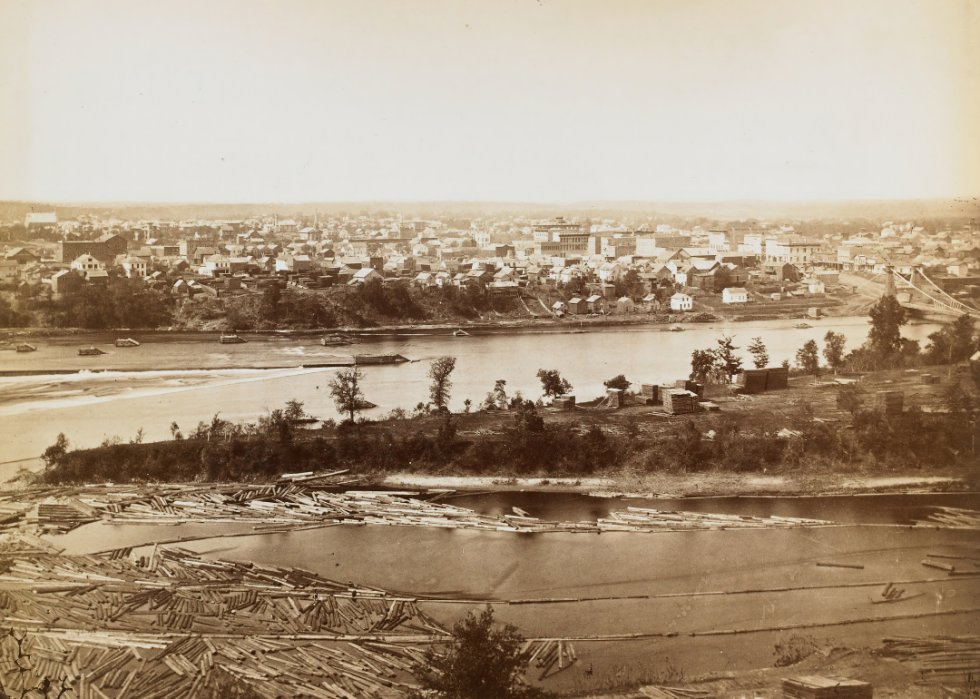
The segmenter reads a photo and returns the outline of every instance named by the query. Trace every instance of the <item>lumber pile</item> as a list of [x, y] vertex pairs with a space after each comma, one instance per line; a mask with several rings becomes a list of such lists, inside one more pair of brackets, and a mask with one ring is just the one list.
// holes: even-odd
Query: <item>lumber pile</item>
[[832, 522], [822, 520], [782, 517], [759, 517], [691, 512], [667, 511], [630, 507], [625, 511], [612, 512], [608, 518], [598, 520], [599, 530], [606, 531], [721, 530], [727, 529], [811, 527], [833, 525]]
[[696, 393], [686, 390], [674, 388], [663, 392], [661, 396], [664, 407], [667, 413], [674, 415], [692, 413], [697, 411], [698, 407], [698, 397]]
[[792, 699], [873, 699], [873, 687], [868, 683], [856, 680], [844, 678], [834, 678], [811, 675], [791, 678], [783, 680], [783, 696]]
[[980, 529], [980, 511], [945, 506], [941, 506], [925, 520], [916, 521], [915, 526], [924, 527], [959, 529]]
[[884, 655], [906, 662], [911, 661], [917, 663], [921, 679], [925, 683], [946, 683], [965, 682], [971, 675], [974, 679], [980, 675], [980, 636], [941, 636], [939, 637], [900, 637], [883, 639]]
[[889, 416], [901, 415], [903, 411], [904, 395], [901, 391], [878, 391], [876, 395], [876, 404], [879, 409]]
[[[204, 559], [178, 547], [155, 546], [147, 555], [128, 547], [96, 556], [59, 556], [42, 551], [11, 556], [0, 577], [0, 613], [6, 627], [20, 630], [20, 646], [12, 636], [0, 640], [0, 681], [6, 689], [35, 686], [41, 679], [69, 678], [79, 698], [196, 697], [216, 667], [249, 683], [262, 697], [307, 696], [337, 699], [401, 697], [411, 664], [422, 661], [422, 645], [447, 638], [448, 631], [417, 607], [416, 600], [373, 588], [349, 586], [303, 570]], [[29, 664], [17, 658], [30, 652]]]

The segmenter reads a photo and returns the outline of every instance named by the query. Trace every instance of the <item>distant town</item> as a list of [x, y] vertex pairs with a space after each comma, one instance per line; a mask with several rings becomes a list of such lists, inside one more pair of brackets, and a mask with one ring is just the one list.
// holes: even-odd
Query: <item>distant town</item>
[[[908, 281], [917, 272], [960, 312], [980, 309], [980, 228], [973, 219], [910, 221], [716, 221], [627, 216], [618, 219], [565, 216], [543, 219], [504, 214], [477, 218], [404, 218], [398, 215], [269, 215], [230, 220], [123, 220], [86, 213], [62, 220], [55, 212], [30, 212], [24, 219], [0, 223], [0, 325], [11, 327], [146, 327], [153, 325], [216, 330], [366, 326], [401, 323], [571, 319], [616, 316], [668, 316], [671, 323], [701, 314], [732, 317], [802, 317], [806, 315], [862, 313], [880, 293], [861, 293], [861, 286], [890, 269]], [[73, 296], [95, 297], [123, 278], [130, 280], [127, 293], [150, 292], [162, 311], [135, 312], [136, 323], [98, 313], [72, 314]], [[293, 292], [296, 309], [273, 315], [248, 301], [268, 295]], [[351, 291], [379, 286], [374, 305], [350, 306]], [[383, 296], [392, 286], [400, 289], [401, 301]], [[912, 294], [898, 289], [900, 302], [913, 302]], [[302, 305], [319, 295], [308, 314]]]

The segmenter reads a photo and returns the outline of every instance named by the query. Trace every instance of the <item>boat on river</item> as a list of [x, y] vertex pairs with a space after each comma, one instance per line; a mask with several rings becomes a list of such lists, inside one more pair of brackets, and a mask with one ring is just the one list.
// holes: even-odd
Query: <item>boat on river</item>
[[684, 329], [682, 327], [678, 326], [675, 325], [667, 329], [667, 331], [672, 332], [682, 332]]
[[37, 350], [36, 346], [32, 345], [28, 343], [21, 343], [16, 346], [16, 352], [32, 352]]
[[140, 342], [134, 339], [130, 338], [119, 338], [115, 340], [115, 347], [136, 347], [140, 346]]
[[93, 346], [87, 347], [80, 347], [78, 350], [78, 355], [83, 356], [95, 356], [105, 354], [103, 350]]
[[238, 344], [248, 342], [243, 338], [235, 334], [222, 334], [220, 337], [220, 344]]
[[383, 354], [381, 355], [354, 355], [354, 361], [355, 365], [379, 365], [405, 363], [411, 361], [400, 354]]
[[320, 340], [320, 344], [323, 346], [344, 346], [359, 343], [359, 339], [353, 338], [345, 335], [337, 334], [333, 334], [331, 335], [324, 335]]
[[814, 327], [806, 323], [799, 323], [792, 326], [796, 329], [809, 329]]
[[470, 334], [465, 331], [461, 329], [457, 329], [452, 333], [453, 335], [458, 337], [463, 336], [470, 336]]

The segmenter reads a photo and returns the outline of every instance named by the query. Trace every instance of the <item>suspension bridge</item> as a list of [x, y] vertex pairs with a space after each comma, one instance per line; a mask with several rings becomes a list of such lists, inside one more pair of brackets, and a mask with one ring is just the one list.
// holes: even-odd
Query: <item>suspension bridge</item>
[[953, 298], [927, 276], [920, 267], [912, 267], [908, 278], [890, 268], [886, 269], [884, 295], [894, 295], [903, 307], [927, 313], [958, 317], [964, 313], [980, 320], [980, 311], [975, 307], [967, 305]]

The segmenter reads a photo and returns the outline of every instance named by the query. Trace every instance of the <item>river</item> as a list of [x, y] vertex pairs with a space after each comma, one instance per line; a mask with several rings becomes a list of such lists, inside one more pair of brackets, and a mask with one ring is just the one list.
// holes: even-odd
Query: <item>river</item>
[[[845, 334], [849, 350], [865, 341], [869, 325], [865, 317], [813, 320], [811, 329], [796, 329], [792, 320], [685, 324], [683, 332], [665, 332], [663, 327], [611, 327], [582, 331], [527, 330], [458, 337], [449, 334], [397, 333], [365, 336], [361, 344], [343, 347], [321, 347], [318, 336], [250, 336], [247, 344], [220, 345], [216, 336], [191, 333], [122, 333], [39, 339], [37, 353], [0, 352], [0, 371], [42, 372], [37, 375], [0, 378], [0, 435], [3, 439], [0, 478], [11, 475], [22, 462], [35, 459], [62, 431], [76, 448], [96, 446], [108, 437], [133, 438], [142, 428], [145, 440], [168, 439], [173, 421], [186, 433], [218, 412], [224, 420], [251, 420], [293, 398], [305, 403], [307, 412], [324, 419], [338, 417], [327, 386], [336, 369], [302, 369], [303, 364], [319, 364], [361, 353], [398, 353], [414, 361], [407, 364], [365, 367], [364, 395], [378, 407], [370, 413], [377, 415], [397, 407], [409, 409], [428, 399], [428, 368], [430, 360], [447, 354], [457, 358], [450, 407], [462, 411], [465, 398], [478, 405], [499, 379], [506, 380], [509, 393], [519, 390], [532, 399], [541, 395], [536, 373], [539, 368], [556, 369], [571, 382], [580, 401], [602, 395], [602, 381], [623, 373], [634, 383], [671, 382], [688, 374], [692, 350], [710, 348], [723, 334], [732, 335], [749, 365], [745, 347], [753, 337], [762, 337], [774, 365], [790, 358], [810, 338], [819, 342], [829, 329]], [[903, 327], [904, 336], [923, 342], [939, 325], [921, 324]], [[108, 353], [97, 357], [78, 357], [78, 345], [97, 345]], [[141, 340], [141, 347], [117, 348], [111, 343], [121, 335]], [[68, 375], [43, 372], [76, 371]]]
[[[181, 546], [213, 558], [309, 569], [332, 579], [441, 599], [420, 605], [446, 625], [482, 604], [480, 599], [493, 599], [497, 618], [517, 625], [525, 635], [571, 637], [614, 634], [672, 634], [637, 640], [576, 643], [581, 664], [549, 681], [549, 688], [567, 690], [598, 688], [601, 678], [620, 672], [648, 673], [649, 678], [669, 665], [687, 674], [766, 667], [773, 663], [774, 644], [791, 634], [773, 627], [787, 627], [823, 643], [849, 647], [876, 645], [886, 636], [972, 633], [980, 617], [980, 587], [976, 576], [951, 577], [920, 562], [933, 555], [975, 557], [980, 544], [979, 533], [903, 526], [941, 505], [980, 508], [978, 494], [844, 497], [840, 498], [708, 498], [679, 501], [641, 501], [643, 507], [694, 510], [727, 514], [767, 514], [834, 519], [847, 527], [654, 533], [542, 534], [369, 525], [343, 525], [323, 529], [181, 542]], [[629, 499], [560, 494], [510, 492], [463, 496], [451, 502], [485, 512], [504, 511], [517, 503], [537, 516], [573, 521], [593, 519], [638, 502]], [[84, 553], [182, 536], [208, 536], [250, 529], [240, 524], [158, 526], [96, 523], [52, 539], [71, 553]], [[907, 590], [910, 598], [898, 604], [871, 605], [870, 596], [890, 581]], [[846, 568], [818, 566], [827, 562], [850, 565]], [[737, 630], [739, 635], [702, 635]]]

